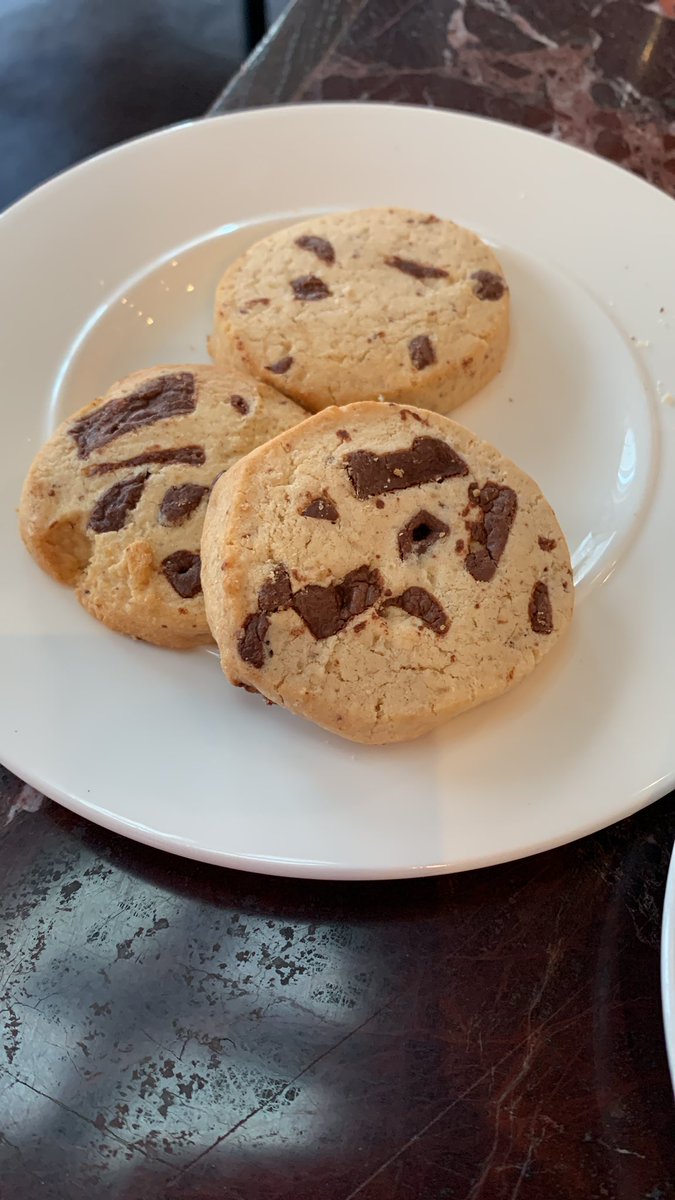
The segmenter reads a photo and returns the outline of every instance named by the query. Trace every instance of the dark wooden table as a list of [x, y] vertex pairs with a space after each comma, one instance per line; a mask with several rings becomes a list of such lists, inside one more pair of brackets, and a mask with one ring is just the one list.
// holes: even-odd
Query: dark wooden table
[[[586, 841], [522, 862], [459, 876], [390, 884], [346, 885], [283, 881], [221, 871], [162, 855], [99, 830], [42, 798], [0, 768], [0, 1006], [5, 1031], [0, 1062], [0, 1200], [157, 1200], [322, 1200], [594, 1200], [668, 1200], [675, 1195], [675, 1121], [661, 1025], [658, 958], [662, 896], [675, 825], [673, 797]], [[277, 101], [357, 98], [437, 104], [516, 122], [596, 150], [675, 192], [675, 23], [663, 15], [669, 4], [612, 0], [297, 0], [283, 23], [218, 101], [218, 111]]]

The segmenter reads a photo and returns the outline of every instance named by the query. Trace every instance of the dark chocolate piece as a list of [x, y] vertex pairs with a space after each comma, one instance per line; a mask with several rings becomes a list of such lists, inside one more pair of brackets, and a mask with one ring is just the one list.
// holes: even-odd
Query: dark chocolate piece
[[398, 533], [398, 543], [400, 558], [404, 559], [413, 554], [420, 555], [428, 550], [441, 538], [446, 536], [449, 532], [449, 526], [444, 522], [426, 510], [419, 510]]
[[418, 335], [411, 340], [408, 345], [409, 353], [412, 364], [417, 371], [422, 370], [436, 362], [436, 353], [430, 338], [426, 335]]
[[230, 397], [230, 404], [235, 410], [243, 416], [248, 414], [250, 406], [248, 401], [239, 395], [234, 395]]
[[501, 298], [507, 289], [504, 281], [502, 277], [490, 271], [484, 270], [479, 270], [471, 274], [471, 278], [474, 282], [474, 292], [479, 299], [485, 301], [495, 301]]
[[539, 535], [538, 542], [539, 547], [544, 551], [551, 552], [556, 548], [557, 542], [555, 539], [551, 539], [540, 536]]
[[177, 550], [162, 561], [161, 568], [164, 575], [171, 586], [182, 598], [187, 599], [197, 596], [202, 590], [200, 573], [201, 569], [200, 554], [186, 550]]
[[158, 520], [161, 525], [170, 526], [178, 526], [185, 522], [200, 504], [203, 498], [208, 495], [210, 487], [193, 483], [186, 483], [168, 488], [159, 506]]
[[381, 454], [363, 450], [355, 451], [345, 456], [346, 469], [357, 497], [361, 499], [432, 482], [439, 482], [447, 478], [468, 474], [467, 464], [447, 443], [438, 438], [426, 437], [416, 437], [410, 448]]
[[286, 374], [294, 361], [292, 356], [287, 355], [272, 364], [268, 364], [265, 369], [275, 374]]
[[402, 258], [397, 255], [393, 255], [385, 260], [387, 265], [413, 277], [417, 279], [434, 278], [447, 278], [448, 274], [447, 270], [430, 265], [424, 264], [417, 261]]
[[127, 396], [115, 398], [81, 418], [70, 427], [69, 432], [77, 444], [79, 458], [86, 458], [95, 450], [128, 433], [159, 420], [194, 411], [196, 404], [194, 374], [182, 372], [151, 379]]
[[123, 528], [127, 519], [139, 502], [148, 478], [148, 471], [139, 475], [120, 481], [112, 486], [100, 496], [91, 513], [87, 526], [95, 533], [103, 533], [117, 531]]
[[300, 248], [313, 252], [321, 261], [331, 265], [335, 262], [335, 252], [331, 243], [327, 239], [312, 235], [303, 235], [295, 239], [295, 244]]
[[400, 608], [410, 615], [419, 619], [437, 635], [444, 635], [450, 627], [450, 619], [436, 598], [424, 588], [418, 587], [410, 587], [401, 595], [387, 600], [384, 607], [394, 606]]
[[510, 487], [488, 481], [481, 490], [474, 484], [469, 486], [469, 498], [471, 503], [480, 507], [482, 511], [479, 520], [470, 525], [470, 537], [469, 552], [465, 560], [466, 569], [476, 581], [488, 582], [493, 578], [505, 548], [517, 510], [517, 495]]
[[322, 520], [326, 520], [332, 523], [338, 522], [339, 517], [339, 513], [334, 503], [328, 495], [313, 499], [301, 512], [302, 516]]
[[326, 283], [315, 275], [310, 274], [291, 279], [291, 285], [294, 295], [297, 300], [308, 301], [317, 301], [328, 297], [332, 294]]
[[204, 464], [206, 457], [203, 447], [196, 445], [190, 445], [184, 447], [150, 450], [130, 458], [117, 461], [108, 461], [91, 465], [84, 469], [84, 473], [90, 477], [108, 473], [121, 469], [143, 465], [159, 465], [182, 464], [199, 466]]
[[249, 615], [245, 620], [243, 625], [238, 634], [237, 641], [238, 651], [242, 660], [251, 666], [260, 669], [264, 665], [265, 653], [264, 641], [269, 627], [269, 618], [263, 613], [256, 612]]
[[529, 619], [532, 630], [537, 634], [548, 635], [553, 632], [553, 620], [552, 609], [548, 587], [544, 582], [538, 580], [533, 587], [528, 608]]
[[382, 591], [382, 579], [378, 570], [365, 565], [349, 573], [342, 581], [328, 586], [310, 585], [297, 592], [293, 597], [292, 606], [315, 638], [319, 640], [340, 633], [352, 618], [361, 614], [378, 600]]
[[292, 592], [290, 578], [285, 565], [279, 564], [275, 566], [273, 575], [260, 587], [258, 598], [258, 606], [260, 612], [268, 614], [288, 608], [292, 602]]
[[421, 423], [428, 427], [430, 422], [417, 411], [410, 409], [402, 409], [401, 412], [402, 418], [405, 419], [405, 414], [411, 417], [419, 423]]

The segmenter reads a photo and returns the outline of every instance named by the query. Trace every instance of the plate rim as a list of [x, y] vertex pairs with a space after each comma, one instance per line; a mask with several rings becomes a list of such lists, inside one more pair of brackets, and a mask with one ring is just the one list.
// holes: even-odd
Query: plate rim
[[636, 174], [627, 168], [589, 149], [530, 128], [495, 118], [458, 110], [407, 103], [366, 102], [357, 100], [331, 101], [311, 101], [285, 104], [257, 105], [243, 109], [205, 115], [174, 122], [134, 136], [86, 156], [76, 163], [62, 169], [14, 201], [0, 213], [0, 230], [3, 221], [65, 179], [86, 171], [103, 160], [107, 161], [143, 144], [173, 136], [204, 125], [254, 120], [262, 115], [273, 120], [284, 120], [287, 114], [294, 115], [310, 110], [333, 111], [358, 110], [369, 113], [396, 110], [424, 115], [424, 119], [437, 119], [488, 126], [505, 134], [531, 140], [541, 145], [556, 146], [556, 151], [575, 157], [579, 155], [597, 167], [617, 174], [640, 188], [646, 188], [656, 196], [675, 202], [675, 189], [672, 195], [664, 189]]
[[[278, 877], [349, 883], [382, 882], [458, 874], [507, 864], [558, 849], [610, 828], [664, 798], [673, 788], [672, 782], [661, 791], [661, 780], [656, 785], [656, 793], [647, 788], [638, 806], [631, 804], [608, 822], [604, 820], [590, 822], [581, 832], [546, 840], [530, 846], [524, 851], [506, 852], [502, 857], [486, 856], [484, 860], [477, 858], [458, 865], [443, 863], [391, 868], [347, 867], [338, 862], [231, 853], [210, 849], [197, 842], [192, 842], [131, 821], [52, 786], [48, 790], [44, 789], [37, 774], [26, 772], [18, 773], [11, 761], [3, 758], [2, 764], [23, 782], [70, 812], [112, 833], [156, 850], [210, 865], [241, 871]], [[673, 1054], [672, 1073], [675, 1087], [675, 943], [673, 957]], [[672, 891], [675, 911], [675, 870], [673, 870]], [[673, 938], [675, 942], [675, 912], [673, 918]]]

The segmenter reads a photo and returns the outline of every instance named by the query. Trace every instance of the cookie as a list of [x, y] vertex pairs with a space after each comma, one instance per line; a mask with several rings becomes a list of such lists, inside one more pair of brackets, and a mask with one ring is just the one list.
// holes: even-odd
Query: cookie
[[376, 398], [422, 406], [445, 414], [484, 387], [499, 372], [507, 347], [509, 324], [509, 291], [494, 252], [473, 233], [447, 220], [402, 209], [374, 209], [323, 216], [288, 228], [258, 242], [227, 270], [217, 290], [210, 354], [218, 362], [238, 364], [255, 377], [273, 385], [311, 411]]
[[142, 370], [113, 385], [106, 395], [66, 420], [36, 457], [24, 486], [20, 508], [20, 528], [25, 545], [42, 568], [58, 580], [75, 588], [78, 600], [93, 615], [112, 629], [162, 646], [181, 648], [211, 641], [201, 589], [199, 547], [204, 514], [214, 478], [259, 444], [293, 426], [306, 416], [301, 409], [271, 389], [233, 371], [220, 371], [211, 366], [178, 365]]
[[532, 479], [488, 444], [448, 418], [405, 406], [367, 402], [349, 407], [327, 409], [244, 458], [215, 485], [202, 536], [202, 574], [207, 614], [228, 678], [344, 737], [367, 743], [387, 743], [416, 737], [456, 714], [503, 693], [528, 674], [557, 641], [569, 623], [574, 605], [569, 551], [553, 511]]

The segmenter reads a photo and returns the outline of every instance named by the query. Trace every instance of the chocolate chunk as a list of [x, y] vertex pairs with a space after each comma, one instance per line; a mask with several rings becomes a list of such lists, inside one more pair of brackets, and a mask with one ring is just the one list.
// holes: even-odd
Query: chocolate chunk
[[249, 402], [239, 395], [234, 395], [230, 397], [230, 403], [233, 408], [242, 415], [247, 415], [249, 411]]
[[517, 495], [510, 487], [486, 484], [481, 491], [480, 502], [485, 514], [484, 524], [486, 535], [486, 546], [493, 561], [498, 563], [504, 551], [517, 510]]
[[381, 454], [363, 450], [355, 451], [345, 456], [346, 469], [357, 497], [361, 499], [432, 482], [439, 482], [447, 478], [468, 474], [467, 463], [445, 442], [436, 438], [422, 436], [415, 438], [410, 448]]
[[438, 635], [444, 635], [450, 627], [450, 620], [438, 600], [425, 589], [418, 587], [410, 587], [401, 595], [385, 602], [385, 607], [392, 606], [399, 607], [411, 616], [419, 618], [425, 625]]
[[379, 599], [382, 589], [382, 581], [379, 571], [365, 565], [349, 573], [341, 582], [324, 587], [311, 584], [294, 594], [292, 606], [315, 638], [319, 640], [340, 633], [352, 618], [362, 613]]
[[377, 508], [381, 509], [385, 507], [384, 501], [379, 498], [375, 500], [375, 504]]
[[475, 281], [473, 290], [479, 299], [485, 301], [495, 301], [501, 298], [507, 289], [504, 281], [502, 277], [490, 271], [484, 270], [479, 270], [471, 274], [470, 278]]
[[263, 613], [256, 612], [251, 614], [246, 618], [242, 627], [239, 631], [237, 639], [237, 646], [240, 657], [246, 663], [258, 669], [262, 668], [265, 658], [265, 647], [264, 642], [269, 626], [269, 618]]
[[540, 536], [539, 535], [538, 542], [539, 547], [544, 551], [551, 552], [556, 548], [557, 542], [555, 539], [551, 539]]
[[275, 374], [286, 374], [294, 361], [292, 356], [285, 356], [274, 363], [267, 365], [265, 369]]
[[422, 370], [436, 362], [436, 355], [435, 350], [428, 336], [426, 335], [418, 335], [411, 340], [408, 345], [409, 353], [412, 364], [416, 370]]
[[479, 520], [470, 525], [470, 549], [465, 561], [466, 568], [476, 581], [489, 582], [493, 577], [503, 553], [517, 512], [517, 495], [510, 487], [489, 482], [480, 489], [475, 485], [470, 485], [469, 494], [471, 503], [480, 505], [482, 512]]
[[418, 412], [411, 409], [403, 409], [401, 414], [407, 414], [419, 423], [421, 423], [428, 427], [430, 422], [425, 418]]
[[421, 510], [398, 532], [398, 543], [400, 558], [404, 559], [414, 553], [420, 555], [428, 550], [441, 538], [446, 536], [449, 532], [449, 526], [426, 510]]
[[118, 482], [108, 489], [97, 501], [91, 513], [87, 526], [96, 533], [118, 531], [123, 528], [128, 517], [138, 504], [144, 489], [148, 476], [148, 471], [134, 477]]
[[186, 550], [178, 550], [165, 558], [161, 565], [162, 572], [173, 589], [184, 599], [193, 598], [202, 592], [200, 572], [201, 568], [200, 554]]
[[330, 290], [324, 281], [314, 275], [309, 274], [295, 278], [291, 281], [291, 285], [294, 295], [297, 300], [308, 301], [316, 301], [321, 300], [331, 295]]
[[318, 497], [311, 501], [301, 513], [302, 516], [323, 520], [327, 520], [333, 523], [337, 522], [339, 515], [338, 511], [334, 503], [328, 495], [322, 497]]
[[545, 635], [551, 634], [553, 630], [553, 620], [552, 609], [548, 587], [544, 582], [539, 581], [533, 586], [528, 608], [528, 612], [531, 627], [534, 633]]
[[85, 474], [90, 477], [108, 473], [121, 469], [143, 465], [167, 465], [172, 464], [203, 465], [206, 459], [203, 447], [194, 445], [171, 449], [165, 449], [149, 450], [128, 459], [98, 463], [85, 468]]
[[313, 252], [320, 260], [328, 264], [333, 264], [335, 261], [335, 252], [331, 243], [327, 239], [312, 235], [303, 235], [295, 240], [295, 244], [300, 248]]
[[178, 526], [185, 522], [200, 504], [203, 498], [208, 495], [210, 488], [206, 486], [193, 483], [186, 483], [168, 488], [159, 506], [158, 520], [161, 525], [168, 526]]
[[336, 431], [336, 435], [340, 441], [346, 442], [347, 441], [352, 441], [351, 436], [346, 429], [339, 429]]
[[417, 261], [402, 258], [397, 255], [393, 255], [385, 260], [387, 265], [413, 277], [418, 279], [431, 278], [448, 278], [448, 272], [444, 269], [421, 263]]
[[261, 586], [258, 596], [258, 605], [260, 612], [268, 614], [286, 609], [292, 605], [292, 592], [290, 578], [285, 566], [279, 564], [275, 566], [273, 575]]
[[268, 306], [270, 303], [270, 299], [266, 297], [254, 297], [245, 302], [244, 309], [247, 310], [257, 306]]
[[115, 398], [84, 416], [70, 427], [69, 432], [77, 444], [79, 458], [86, 458], [95, 450], [128, 433], [159, 420], [194, 411], [196, 404], [194, 375], [186, 371], [152, 379], [127, 396]]
[[465, 560], [465, 564], [466, 568], [475, 580], [481, 582], [489, 582], [494, 576], [496, 569], [496, 564], [491, 560], [489, 555], [484, 547], [477, 545], [477, 540], [474, 538], [469, 545], [475, 547], [470, 551]]

